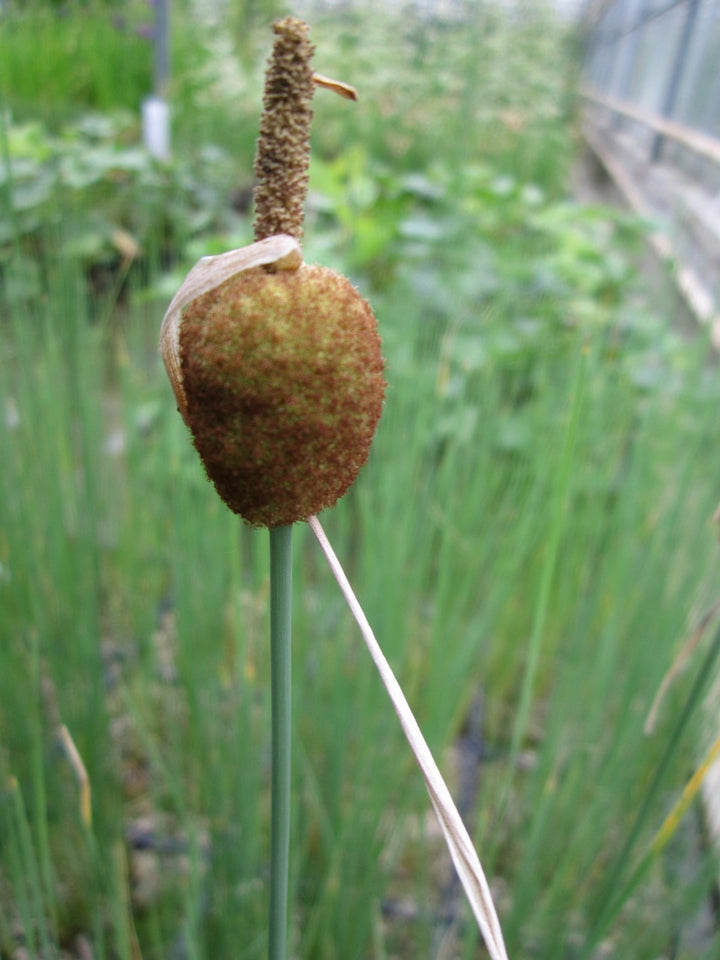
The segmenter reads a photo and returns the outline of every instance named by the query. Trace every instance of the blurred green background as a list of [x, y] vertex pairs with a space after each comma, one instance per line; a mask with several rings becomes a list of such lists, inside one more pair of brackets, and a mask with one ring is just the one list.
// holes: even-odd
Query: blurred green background
[[[651, 735], [643, 727], [657, 689], [684, 641], [716, 598], [717, 538], [710, 519], [720, 495], [717, 417], [720, 382], [705, 332], [678, 325], [679, 304], [668, 278], [649, 283], [642, 268], [649, 225], [615, 208], [578, 202], [571, 188], [581, 153], [575, 92], [582, 47], [581, 28], [541, 2], [414, 4], [173, 3], [171, 23], [172, 158], [158, 161], [143, 147], [139, 108], [154, 86], [153, 5], [143, 2], [4, 2], [0, 12], [0, 956], [225, 960], [265, 956], [269, 834], [268, 549], [265, 531], [250, 531], [226, 510], [203, 475], [156, 353], [160, 320], [183, 275], [198, 257], [252, 242], [253, 161], [272, 18], [290, 11], [309, 19], [318, 70], [357, 87], [357, 105], [317, 92], [304, 255], [349, 275], [376, 309], [387, 363], [388, 396], [371, 457], [354, 489], [322, 520], [450, 783], [490, 877], [511, 958], [716, 958], [720, 944], [712, 902], [719, 865], [697, 801], [668, 831], [668, 845], [652, 844], [706, 749], [705, 699], [719, 644], [709, 627], [685, 672], [670, 687]], [[307, 530], [295, 532], [292, 956], [311, 960], [485, 957], [397, 724], [353, 624]]]

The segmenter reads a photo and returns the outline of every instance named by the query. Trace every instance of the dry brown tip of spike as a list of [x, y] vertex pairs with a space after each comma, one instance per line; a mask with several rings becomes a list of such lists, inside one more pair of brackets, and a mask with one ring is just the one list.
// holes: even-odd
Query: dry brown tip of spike
[[357, 101], [358, 97], [356, 89], [350, 85], [343, 82], [332, 79], [318, 73], [313, 73], [313, 80], [314, 84], [322, 87], [336, 93], [346, 99]]
[[312, 118], [311, 102], [314, 90], [311, 62], [314, 49], [308, 38], [308, 26], [299, 19], [288, 17], [273, 24], [276, 38], [266, 74], [260, 130], [255, 167], [258, 184], [255, 190], [256, 219], [254, 227], [256, 241], [281, 233], [301, 239], [308, 180], [310, 129]]

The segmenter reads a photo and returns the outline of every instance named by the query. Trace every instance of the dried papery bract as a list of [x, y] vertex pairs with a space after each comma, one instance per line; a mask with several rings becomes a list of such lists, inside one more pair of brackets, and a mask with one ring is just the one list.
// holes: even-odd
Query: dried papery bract
[[317, 85], [336, 93], [345, 99], [357, 101], [357, 92], [355, 88], [348, 84], [341, 81], [338, 81], [315, 72], [313, 75], [313, 82]]
[[263, 266], [271, 268], [276, 271], [298, 269], [302, 262], [302, 250], [297, 240], [289, 236], [275, 236], [248, 246], [227, 252], [220, 255], [201, 258], [190, 271], [168, 307], [161, 326], [159, 346], [161, 355], [182, 417], [187, 423], [187, 400], [182, 376], [180, 350], [180, 329], [183, 311], [192, 301], [219, 286], [230, 278], [247, 270]]

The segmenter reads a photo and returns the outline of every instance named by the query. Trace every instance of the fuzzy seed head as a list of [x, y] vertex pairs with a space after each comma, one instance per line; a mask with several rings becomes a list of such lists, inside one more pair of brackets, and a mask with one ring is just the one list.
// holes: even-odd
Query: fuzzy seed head
[[379, 335], [372, 310], [347, 279], [324, 267], [304, 265], [297, 270], [271, 274], [261, 267], [243, 271], [190, 303], [183, 311], [179, 334], [180, 359], [187, 406], [187, 421], [207, 472], [225, 503], [253, 525], [276, 526], [303, 520], [334, 504], [354, 481], [367, 456], [382, 409], [385, 385]]

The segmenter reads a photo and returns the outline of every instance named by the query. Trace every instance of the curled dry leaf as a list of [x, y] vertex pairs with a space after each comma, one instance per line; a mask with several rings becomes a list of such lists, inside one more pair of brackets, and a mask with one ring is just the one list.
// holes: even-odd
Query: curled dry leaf
[[297, 270], [302, 264], [302, 250], [298, 241], [293, 236], [277, 235], [220, 255], [201, 258], [190, 271], [168, 307], [162, 323], [160, 334], [160, 352], [181, 414], [187, 423], [187, 400], [182, 378], [180, 354], [180, 326], [183, 309], [193, 301], [243, 271], [263, 266], [276, 270]]
[[318, 86], [322, 87], [336, 93], [345, 99], [357, 101], [358, 97], [356, 89], [352, 86], [344, 82], [335, 80], [315, 72], [312, 77], [313, 83]]

